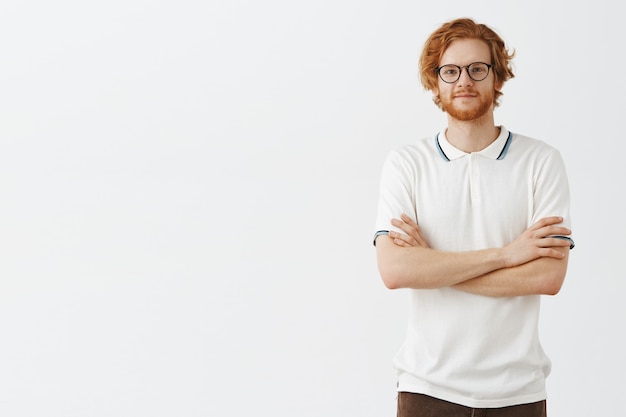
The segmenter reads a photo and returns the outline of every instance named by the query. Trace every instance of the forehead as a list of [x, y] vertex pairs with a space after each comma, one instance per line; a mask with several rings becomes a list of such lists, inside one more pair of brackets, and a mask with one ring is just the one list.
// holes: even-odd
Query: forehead
[[476, 62], [480, 62], [491, 63], [491, 55], [488, 45], [484, 41], [477, 39], [460, 39], [452, 42], [445, 51], [441, 59], [440, 65], [450, 64], [463, 65], [467, 65]]

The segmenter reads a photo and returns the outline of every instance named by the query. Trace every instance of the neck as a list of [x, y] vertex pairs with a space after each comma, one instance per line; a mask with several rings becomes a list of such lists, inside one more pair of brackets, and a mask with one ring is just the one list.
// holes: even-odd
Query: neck
[[446, 137], [452, 145], [461, 150], [468, 153], [480, 151], [489, 146], [492, 142], [496, 140], [500, 133], [500, 128], [494, 125], [493, 113], [488, 113], [478, 119], [469, 121], [461, 121], [448, 116], [448, 126], [446, 132]]

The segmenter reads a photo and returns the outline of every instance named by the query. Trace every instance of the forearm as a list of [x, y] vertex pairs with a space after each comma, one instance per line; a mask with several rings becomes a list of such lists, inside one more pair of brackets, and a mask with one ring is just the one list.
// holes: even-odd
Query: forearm
[[555, 294], [559, 291], [565, 276], [569, 251], [572, 242], [568, 237], [572, 231], [560, 225], [564, 218], [557, 216], [545, 217], [533, 224], [506, 247], [462, 252], [448, 252], [432, 250], [424, 239], [416, 222], [404, 214], [402, 220], [392, 219], [392, 224], [403, 230], [407, 234], [389, 231], [388, 236], [382, 235], [378, 238], [377, 250], [379, 270], [386, 286], [390, 288], [435, 288], [456, 286], [459, 290], [490, 296], [499, 297], [532, 294]]
[[394, 244], [388, 236], [380, 236], [377, 240], [377, 253], [379, 270], [386, 286], [391, 289], [404, 288], [422, 289], [448, 287], [479, 277], [483, 277], [492, 272], [505, 267], [504, 260], [498, 249], [490, 249], [462, 252], [446, 252], [423, 247], [400, 247]]
[[554, 295], [559, 292], [563, 283], [567, 269], [569, 248], [561, 248], [565, 255], [563, 259], [545, 258], [540, 258], [516, 267], [498, 269], [478, 277], [455, 284], [453, 287], [466, 292], [493, 297], [510, 297], [528, 295]]

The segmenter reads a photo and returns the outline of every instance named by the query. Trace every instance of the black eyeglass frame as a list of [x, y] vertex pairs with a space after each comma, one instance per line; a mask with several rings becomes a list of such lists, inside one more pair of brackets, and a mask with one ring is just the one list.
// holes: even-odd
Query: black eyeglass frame
[[[490, 71], [493, 66], [492, 64], [488, 64], [483, 62], [474, 62], [465, 66], [460, 66], [453, 64], [448, 64], [435, 68], [435, 72], [439, 75], [440, 79], [446, 83], [451, 84], [455, 83], [459, 80], [462, 73], [463, 69], [466, 69], [469, 77], [474, 81], [479, 82], [485, 80], [488, 76]], [[457, 78], [453, 81], [447, 81], [442, 77], [441, 73], [441, 69], [447, 66], [451, 66], [455, 67], [459, 70]], [[469, 67], [476, 64], [481, 64], [487, 66], [487, 71], [485, 77], [481, 79], [475, 79], [469, 70]]]

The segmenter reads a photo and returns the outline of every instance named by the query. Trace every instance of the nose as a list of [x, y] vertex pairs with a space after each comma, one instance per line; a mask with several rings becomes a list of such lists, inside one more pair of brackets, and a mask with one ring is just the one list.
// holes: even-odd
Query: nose
[[461, 68], [460, 76], [458, 82], [459, 84], [464, 85], [469, 85], [473, 84], [474, 80], [469, 76], [469, 69], [468, 67], [465, 67]]

